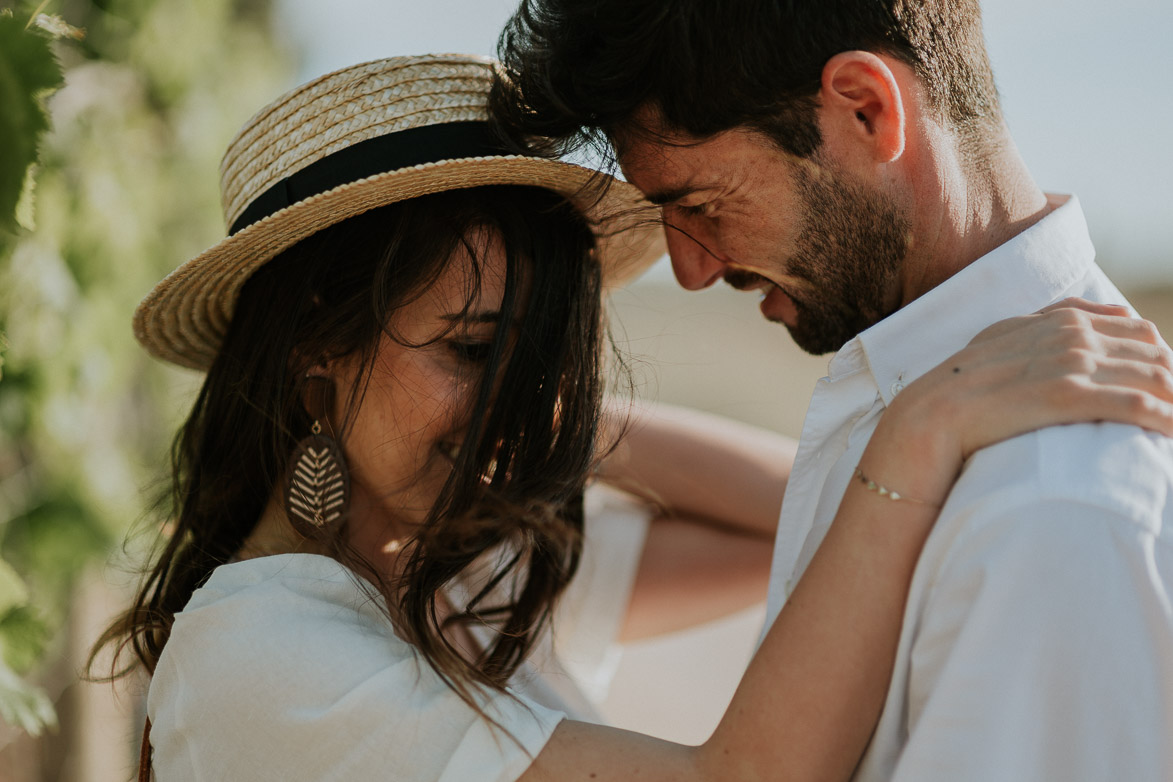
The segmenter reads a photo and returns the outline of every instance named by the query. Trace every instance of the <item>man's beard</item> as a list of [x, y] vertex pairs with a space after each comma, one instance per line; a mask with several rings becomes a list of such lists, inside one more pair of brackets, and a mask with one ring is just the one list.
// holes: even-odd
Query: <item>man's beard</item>
[[[815, 355], [838, 351], [850, 339], [893, 312], [900, 305], [896, 297], [897, 277], [910, 244], [910, 222], [904, 212], [882, 196], [846, 179], [843, 174], [827, 164], [812, 168], [801, 164], [795, 167], [795, 183], [803, 214], [796, 242], [797, 251], [787, 260], [774, 266], [810, 283], [795, 292], [785, 288], [799, 314], [789, 332], [800, 348]], [[737, 287], [745, 286], [746, 282], [728, 273], [725, 278]]]

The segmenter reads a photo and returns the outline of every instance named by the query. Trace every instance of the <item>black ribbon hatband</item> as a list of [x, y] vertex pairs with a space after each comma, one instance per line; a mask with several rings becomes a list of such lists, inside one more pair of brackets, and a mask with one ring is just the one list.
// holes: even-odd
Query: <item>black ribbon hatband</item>
[[398, 131], [359, 142], [320, 159], [271, 186], [255, 198], [234, 222], [229, 231], [231, 235], [292, 204], [342, 185], [374, 175], [421, 164], [461, 158], [510, 154], [485, 122], [471, 121], [424, 126]]

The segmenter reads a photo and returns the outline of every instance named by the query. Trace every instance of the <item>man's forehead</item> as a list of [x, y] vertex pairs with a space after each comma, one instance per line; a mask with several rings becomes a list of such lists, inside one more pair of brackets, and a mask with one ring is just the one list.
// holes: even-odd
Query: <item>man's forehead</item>
[[610, 140], [618, 158], [622, 161], [626, 158], [634, 164], [643, 165], [648, 162], [647, 158], [659, 156], [674, 148], [692, 145], [700, 140], [668, 125], [663, 118], [661, 111], [653, 105], [645, 104], [620, 126], [611, 131]]
[[659, 154], [654, 150], [641, 149], [619, 158], [620, 165], [626, 179], [640, 190], [648, 201], [657, 205], [667, 204], [683, 198], [699, 189], [697, 178], [673, 163], [667, 155]]
[[762, 131], [745, 126], [719, 132], [706, 138], [693, 137], [682, 131], [665, 130], [662, 122], [654, 115], [658, 127], [635, 126], [624, 133], [620, 144], [615, 145], [616, 157], [628, 181], [637, 186], [651, 202], [661, 204], [678, 200], [691, 193], [721, 188], [732, 181], [745, 178], [764, 165], [788, 164], [790, 169], [810, 167], [818, 162], [815, 157], [799, 157], [785, 149]]
[[627, 179], [641, 189], [651, 202], [661, 204], [676, 200], [697, 189], [696, 174], [688, 151], [700, 142], [679, 132], [667, 129], [657, 110], [643, 108], [623, 128], [613, 133], [611, 140], [618, 161]]

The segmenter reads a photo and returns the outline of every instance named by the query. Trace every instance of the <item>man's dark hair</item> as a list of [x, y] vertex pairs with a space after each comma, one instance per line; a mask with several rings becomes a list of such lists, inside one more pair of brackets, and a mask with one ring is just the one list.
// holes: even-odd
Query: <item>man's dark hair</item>
[[815, 113], [822, 70], [828, 59], [841, 52], [860, 49], [890, 55], [912, 67], [925, 87], [927, 100], [965, 141], [978, 141], [1001, 122], [998, 99], [983, 40], [978, 0], [524, 0], [500, 37], [499, 52], [506, 77], [495, 84], [491, 108], [507, 134], [517, 137], [541, 137], [539, 152], [563, 153], [635, 130], [632, 117], [644, 106], [656, 108], [665, 129], [703, 138], [741, 125], [761, 131], [793, 155], [810, 156], [822, 143]]

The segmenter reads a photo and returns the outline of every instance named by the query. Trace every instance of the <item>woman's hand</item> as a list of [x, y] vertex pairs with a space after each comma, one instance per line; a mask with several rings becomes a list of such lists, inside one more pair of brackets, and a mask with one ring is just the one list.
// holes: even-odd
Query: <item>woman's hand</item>
[[883, 456], [865, 455], [865, 472], [882, 484], [893, 460], [914, 455], [938, 466], [933, 475], [919, 474], [916, 486], [899, 486], [911, 496], [938, 503], [943, 500], [964, 460], [981, 448], [1029, 431], [1053, 425], [1091, 421], [1110, 421], [1137, 425], [1173, 437], [1173, 353], [1150, 322], [1134, 317], [1123, 307], [1067, 298], [1034, 314], [1001, 321], [983, 331], [964, 349], [904, 389], [887, 409], [874, 439], [896, 431]]

